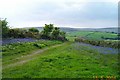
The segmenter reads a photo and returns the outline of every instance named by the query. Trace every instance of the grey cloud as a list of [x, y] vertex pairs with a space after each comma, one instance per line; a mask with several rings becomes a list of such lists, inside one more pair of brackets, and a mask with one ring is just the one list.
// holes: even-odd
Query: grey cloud
[[[17, 24], [17, 25], [21, 25], [22, 22], [32, 24], [28, 22], [40, 22], [45, 21], [49, 23], [57, 24], [62, 25], [72, 25], [74, 27], [95, 27], [99, 26], [104, 27], [117, 26], [117, 13], [117, 5], [113, 3], [107, 2], [96, 2], [80, 3], [81, 2], [77, 3], [75, 1], [71, 2], [58, 3], [54, 2], [46, 1], [48, 2], [39, 3], [41, 2], [34, 2], [32, 5], [32, 3], [26, 6], [24, 5], [22, 5], [24, 6], [17, 8], [21, 10], [17, 10], [13, 16], [12, 14], [12, 17], [7, 15], [8, 20], [14, 25], [16, 25], [14, 22], [18, 23]], [[83, 5], [84, 3], [84, 6], [79, 6], [82, 5]], [[77, 5], [75, 8], [74, 5]]]

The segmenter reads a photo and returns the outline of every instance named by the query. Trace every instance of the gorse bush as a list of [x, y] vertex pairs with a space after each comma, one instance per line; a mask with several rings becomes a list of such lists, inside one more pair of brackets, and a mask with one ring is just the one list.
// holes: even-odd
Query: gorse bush
[[61, 31], [60, 30], [58, 27], [54, 27], [53, 24], [48, 24], [50, 25], [45, 24], [44, 28], [43, 26], [43, 31], [39, 32], [40, 31], [36, 28], [31, 28], [27, 30], [28, 29], [19, 29], [21, 28], [10, 29], [8, 25], [7, 27], [8, 21], [7, 23], [6, 19], [1, 20], [0, 18], [0, 26], [2, 30], [2, 34], [1, 32], [2, 36], [2, 38], [35, 38], [39, 39], [42, 38], [42, 39], [57, 40], [66, 41], [67, 40], [65, 36], [66, 33]]
[[35, 28], [30, 28], [29, 30], [17, 28], [13, 29], [10, 29], [9, 25], [8, 27], [8, 22], [6, 21], [6, 17], [5, 19], [0, 19], [0, 28], [2, 29], [0, 34], [2, 35], [2, 38], [28, 38], [26, 37], [35, 38], [40, 38], [38, 37], [39, 35], [39, 30], [38, 30]]
[[50, 25], [45, 24], [45, 28], [44, 26], [42, 33], [41, 31], [41, 38], [44, 39], [58, 40], [65, 41], [67, 40], [65, 36], [66, 33], [61, 31], [60, 30], [58, 27], [54, 27], [53, 24], [48, 24]]
[[23, 29], [18, 28], [12, 29], [9, 28], [8, 23], [6, 20], [7, 19], [0, 19], [0, 28], [2, 29], [0, 34], [2, 35], [2, 38], [29, 38], [27, 37], [32, 38], [39, 38], [40, 37], [39, 34], [39, 30], [35, 28], [30, 28], [29, 30]]
[[15, 38], [40, 38], [39, 33], [39, 31], [35, 28], [30, 28], [29, 30], [16, 28], [14, 29], [9, 29], [8, 33], [8, 37]]

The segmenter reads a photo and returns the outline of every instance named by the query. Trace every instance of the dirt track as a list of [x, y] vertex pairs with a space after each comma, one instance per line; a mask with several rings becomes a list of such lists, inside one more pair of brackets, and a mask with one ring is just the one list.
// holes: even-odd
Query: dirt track
[[18, 61], [14, 63], [6, 65], [3, 67], [1, 68], [4, 69], [16, 66], [22, 64], [23, 64], [30, 61], [31, 60], [36, 59], [36, 56], [38, 56], [42, 53], [50, 49], [55, 48], [59, 46], [61, 46], [65, 43], [61, 44], [60, 44], [52, 46], [42, 49], [35, 51], [34, 51], [30, 54], [22, 56], [16, 59], [18, 60]]

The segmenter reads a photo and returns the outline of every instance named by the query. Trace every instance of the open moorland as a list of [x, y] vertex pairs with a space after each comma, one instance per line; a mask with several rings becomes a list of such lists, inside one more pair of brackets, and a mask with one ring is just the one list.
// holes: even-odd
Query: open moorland
[[[106, 78], [115, 79], [120, 77], [119, 75], [118, 54], [118, 50], [119, 46], [114, 46], [118, 44], [119, 40], [118, 36], [119, 34], [113, 32], [105, 31], [95, 31], [91, 30], [87, 31], [76, 30], [72, 31], [69, 28], [64, 31], [66, 29], [60, 29], [50, 24], [51, 25], [47, 25], [39, 31], [39, 30], [33, 28], [29, 29], [29, 31], [26, 30], [20, 29], [11, 29], [9, 30], [11, 34], [4, 33], [3, 39], [2, 43], [3, 43], [1, 50], [0, 50], [2, 54], [2, 75], [3, 79], [6, 78], [85, 78], [95, 78], [93, 79], [100, 78]], [[24, 34], [20, 33], [20, 31], [20, 30], [26, 32]], [[17, 34], [19, 32], [19, 34], [12, 35], [14, 34], [11, 33], [15, 33], [16, 30], [17, 30]]]

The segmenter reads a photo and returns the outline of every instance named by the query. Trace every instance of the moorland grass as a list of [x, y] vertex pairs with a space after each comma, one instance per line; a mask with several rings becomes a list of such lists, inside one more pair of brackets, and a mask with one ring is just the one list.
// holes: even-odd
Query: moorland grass
[[16, 43], [11, 44], [3, 46], [2, 47], [2, 57], [3, 65], [6, 64], [10, 63], [12, 61], [16, 61], [14, 60], [22, 56], [30, 54], [32, 51], [42, 49], [42, 48], [51, 46], [57, 44], [61, 44], [62, 42], [61, 41], [57, 41], [53, 40], [54, 41], [46, 40], [39, 40], [35, 42], [30, 42]]
[[[37, 58], [29, 62], [22, 65], [19, 65], [6, 69], [3, 70], [3, 78], [95, 78], [96, 75], [99, 79], [102, 75], [103, 78], [109, 77], [107, 76], [114, 77], [118, 77], [117, 68], [117, 54], [101, 54], [93, 50], [86, 50], [88, 47], [83, 47], [81, 46], [77, 48], [75, 46], [76, 44], [74, 43], [68, 42], [64, 44], [64, 45], [53, 48], [48, 50], [44, 52], [43, 52], [42, 56], [37, 56]], [[83, 48], [87, 48], [85, 49]]]

